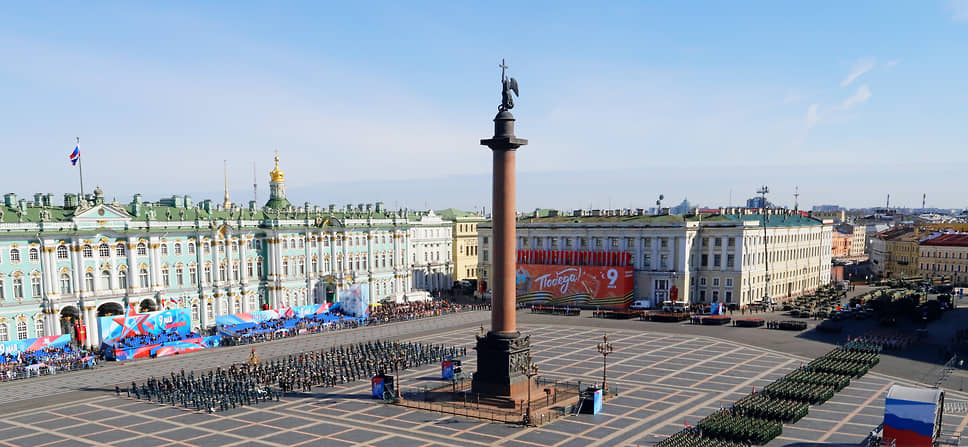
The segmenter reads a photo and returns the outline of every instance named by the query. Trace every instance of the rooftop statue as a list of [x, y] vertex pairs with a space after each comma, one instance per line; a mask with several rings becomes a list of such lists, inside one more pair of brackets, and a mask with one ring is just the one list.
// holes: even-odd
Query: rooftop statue
[[[505, 74], [508, 67], [502, 58], [502, 62], [499, 66], [502, 70], [502, 103], [499, 107], [499, 111], [507, 111], [513, 108], [514, 104], [513, 96], [520, 96], [519, 95], [519, 89], [517, 81], [513, 77], [509, 77]], [[514, 95], [512, 96], [512, 91]]]

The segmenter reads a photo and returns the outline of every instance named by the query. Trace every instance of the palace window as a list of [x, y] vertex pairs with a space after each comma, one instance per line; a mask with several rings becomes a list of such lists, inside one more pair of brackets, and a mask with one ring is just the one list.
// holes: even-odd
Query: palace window
[[36, 337], [41, 338], [46, 336], [45, 324], [43, 319], [36, 319], [35, 322], [35, 327]]
[[226, 279], [226, 268], [225, 264], [220, 264], [219, 267], [219, 281], [225, 281]]
[[0, 342], [4, 342], [9, 341], [8, 332], [8, 327], [6, 323], [0, 323]]
[[733, 287], [733, 278], [726, 278], [725, 281], [725, 287]]
[[125, 243], [118, 243], [115, 248], [115, 252], [116, 256], [121, 257], [127, 256], [126, 255], [126, 248], [124, 244]]
[[61, 294], [72, 294], [71, 280], [70, 275], [64, 272], [60, 277], [60, 290]]
[[[111, 274], [109, 270], [105, 270], [101, 272], [101, 285], [104, 290], [111, 290], [110, 279]], [[88, 292], [95, 291], [95, 280], [93, 272], [87, 272], [85, 275], [85, 286]]]
[[120, 289], [124, 290], [128, 288], [127, 277], [126, 271], [121, 269], [118, 273], [118, 281], [119, 289]]
[[318, 272], [318, 262], [316, 258], [313, 258], [311, 262], [311, 273], [316, 274], [314, 273]]
[[715, 287], [719, 287], [720, 285], [720, 278], [713, 278], [712, 282], [712, 286]]
[[196, 303], [192, 303], [191, 308], [192, 321], [199, 322], [200, 320], [200, 309], [198, 304]]
[[299, 249], [303, 249], [305, 248], [304, 241], [301, 237], [298, 241], [298, 247]]
[[264, 275], [264, 269], [263, 260], [261, 257], [257, 259], [256, 268], [257, 277], [261, 279]]
[[726, 267], [729, 268], [733, 268], [735, 264], [735, 255], [731, 254], [727, 254], [727, 260]]
[[147, 255], [147, 245], [143, 242], [138, 243], [136, 249], [136, 254], [139, 256], [143, 256]]
[[299, 274], [300, 276], [304, 276], [305, 274], [305, 261], [301, 259], [299, 261]]
[[198, 280], [197, 268], [195, 265], [191, 265], [190, 267], [189, 265], [189, 284], [193, 286], [197, 284]]
[[2, 277], [0, 277], [0, 300], [5, 299], [5, 285], [4, 281]]
[[236, 262], [232, 267], [232, 280], [238, 280], [240, 276], [239, 266]]
[[283, 276], [288, 278], [289, 274], [289, 262], [287, 258], [283, 258]]
[[238, 314], [242, 313], [241, 308], [241, 303], [239, 299], [234, 299], [233, 302], [233, 313]]
[[175, 272], [176, 282], [178, 287], [183, 287], [184, 285], [184, 272], [183, 267], [179, 266], [177, 266]]
[[39, 276], [31, 276], [31, 280], [32, 298], [41, 298], [41, 281]]
[[212, 271], [211, 266], [210, 264], [206, 264], [204, 268], [204, 282], [207, 283], [211, 283], [212, 281]]
[[205, 255], [207, 256], [211, 254], [211, 247], [209, 243], [208, 242], [204, 242], [202, 246], [203, 255]]
[[85, 245], [82, 250], [83, 257], [86, 258], [92, 258], [93, 256], [93, 250], [91, 246], [89, 245]]
[[181, 256], [182, 254], [182, 247], [180, 243], [176, 242], [173, 246], [174, 250], [174, 255], [177, 256]]
[[56, 251], [56, 255], [58, 260], [67, 260], [69, 257], [69, 251], [66, 245], [61, 245], [57, 247]]
[[170, 271], [168, 266], [163, 266], [161, 270], [162, 270], [162, 272], [163, 286], [167, 288], [171, 286], [170, 279]]
[[17, 338], [20, 340], [24, 340], [28, 338], [28, 332], [27, 323], [24, 321], [18, 321], [17, 324]]
[[98, 253], [99, 257], [106, 258], [110, 256], [110, 249], [108, 245], [106, 244], [101, 244], [98, 249]]
[[160, 246], [161, 257], [162, 256], [167, 256], [169, 255], [168, 244], [166, 243], [162, 243]]
[[146, 268], [141, 268], [140, 272], [139, 273], [139, 277], [140, 287], [143, 288], [148, 288], [149, 286], [149, 276], [148, 272]]
[[254, 263], [252, 259], [250, 258], [247, 263], [247, 276], [250, 278], [254, 276]]
[[194, 242], [190, 242], [187, 244], [188, 250], [188, 254], [190, 255], [194, 255], [196, 252], [196, 246]]
[[222, 242], [216, 242], [217, 250], [218, 254], [220, 254], [220, 255], [225, 253], [225, 244]]

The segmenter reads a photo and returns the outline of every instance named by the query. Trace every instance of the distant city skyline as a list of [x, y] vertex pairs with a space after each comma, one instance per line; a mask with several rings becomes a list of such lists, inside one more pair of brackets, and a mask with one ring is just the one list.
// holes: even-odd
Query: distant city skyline
[[649, 208], [662, 193], [671, 207], [686, 199], [700, 205], [744, 204], [762, 183], [771, 186], [770, 202], [792, 208], [794, 187], [799, 187], [801, 209], [823, 204], [859, 207], [883, 206], [889, 193], [892, 205], [916, 208], [927, 193], [927, 207], [962, 208], [968, 204], [956, 182], [968, 171], [964, 124], [967, 96], [968, 1], [943, 0], [923, 2], [689, 3], [496, 2], [467, 5], [444, 2], [425, 4], [220, 4], [167, 3], [7, 4], [0, 6], [0, 98], [0, 152], [6, 167], [0, 189], [23, 196], [37, 192], [77, 192], [77, 170], [67, 158], [79, 136], [87, 189], [100, 184], [108, 196], [126, 202], [139, 191], [153, 200], [176, 193], [221, 202], [222, 161], [228, 159], [232, 200], [243, 203], [251, 199], [252, 163], [257, 165], [260, 202], [264, 203], [273, 150], [278, 148], [293, 204], [382, 202], [415, 208], [489, 208], [490, 152], [477, 143], [489, 134], [499, 97], [499, 61], [504, 57], [522, 87], [515, 111], [518, 135], [531, 141], [518, 155], [519, 208]]

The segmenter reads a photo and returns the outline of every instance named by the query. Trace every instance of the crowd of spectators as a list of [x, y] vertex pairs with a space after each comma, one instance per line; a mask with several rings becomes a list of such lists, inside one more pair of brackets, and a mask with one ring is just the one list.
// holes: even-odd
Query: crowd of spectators
[[222, 345], [236, 345], [261, 342], [303, 334], [309, 334], [338, 329], [346, 328], [359, 327], [360, 323], [356, 318], [328, 314], [303, 317], [293, 317], [262, 321], [262, 322], [228, 325], [222, 326]]
[[167, 330], [160, 334], [155, 334], [135, 335], [126, 337], [113, 342], [111, 348], [116, 349], [127, 349], [158, 344], [162, 344], [168, 342], [178, 341], [200, 337], [202, 335], [192, 332], [183, 334], [175, 330]]
[[90, 351], [66, 346], [61, 348], [46, 348], [41, 350], [21, 352], [14, 354], [6, 354], [0, 355], [0, 380], [4, 381], [38, 376], [55, 374], [59, 372], [90, 368], [96, 366], [98, 362], [98, 356]]
[[436, 316], [463, 311], [472, 310], [486, 310], [488, 305], [472, 304], [466, 305], [456, 304], [449, 301], [437, 300], [429, 300], [427, 301], [418, 301], [407, 303], [386, 303], [379, 306], [372, 307], [369, 316], [367, 320], [367, 324], [375, 324], [396, 321], [405, 321], [420, 318]]

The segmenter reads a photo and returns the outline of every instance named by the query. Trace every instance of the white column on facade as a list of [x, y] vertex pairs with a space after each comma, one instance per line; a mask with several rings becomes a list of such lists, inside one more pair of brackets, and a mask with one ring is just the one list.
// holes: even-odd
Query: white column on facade
[[[138, 237], [131, 237], [129, 240], [128, 248], [126, 252], [127, 256], [127, 269], [126, 273], [127, 277], [127, 289], [121, 291], [126, 297], [129, 290], [137, 279], [134, 272], [136, 271], [137, 265], [137, 246], [139, 242]], [[111, 289], [119, 289], [120, 287], [118, 276], [119, 269], [112, 272], [111, 278]]]

